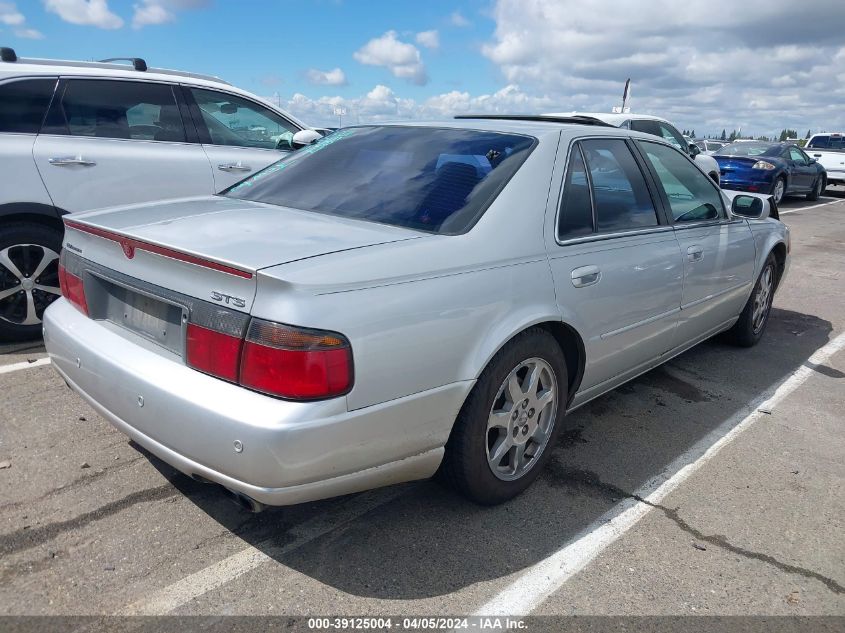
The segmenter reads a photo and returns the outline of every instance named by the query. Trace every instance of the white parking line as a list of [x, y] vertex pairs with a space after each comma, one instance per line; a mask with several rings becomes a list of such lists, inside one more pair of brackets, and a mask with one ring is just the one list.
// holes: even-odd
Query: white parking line
[[29, 368], [42, 366], [51, 363], [50, 359], [45, 357], [46, 358], [41, 358], [31, 362], [27, 361], [5, 365], [0, 365], [0, 374], [9, 373]]
[[[585, 567], [605, 549], [622, 536], [652, 509], [651, 505], [632, 499], [627, 499], [589, 526], [555, 553], [531, 567], [511, 584], [478, 609], [476, 614], [486, 616], [527, 615], [572, 577]], [[758, 409], [770, 411], [809, 378], [816, 368], [845, 347], [845, 334], [841, 334], [817, 351], [800, 367], [772, 391], [771, 389], [748, 408], [729, 418], [674, 461], [660, 475], [633, 493], [651, 504], [659, 503], [763, 415]]]
[[836, 199], [832, 199], [828, 202], [818, 204], [800, 208], [790, 209], [783, 211], [779, 210], [779, 215], [787, 214], [802, 211], [813, 209], [826, 206], [833, 204], [844, 200], [837, 198]]
[[277, 539], [273, 537], [245, 549], [186, 577], [122, 609], [116, 615], [164, 615], [260, 566], [264, 563], [293, 550], [347, 523], [359, 518], [372, 510], [397, 498], [406, 489], [393, 487], [371, 491], [348, 500], [344, 506], [336, 512], [317, 516], [294, 528], [295, 539], [281, 546], [272, 545]]

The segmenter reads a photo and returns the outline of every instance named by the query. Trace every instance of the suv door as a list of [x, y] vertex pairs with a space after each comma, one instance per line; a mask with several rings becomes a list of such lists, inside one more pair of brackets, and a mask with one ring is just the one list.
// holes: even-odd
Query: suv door
[[693, 165], [687, 156], [669, 146], [637, 139], [636, 143], [644, 155], [656, 181], [660, 184], [660, 192], [666, 209], [671, 213], [674, 229], [684, 261], [684, 280], [678, 331], [678, 343], [682, 345], [699, 341], [730, 325], [740, 313], [751, 291], [756, 249], [752, 232], [745, 219], [730, 217], [725, 208], [723, 195], [716, 185]]
[[212, 167], [216, 190], [221, 191], [278, 160], [293, 149], [292, 137], [301, 128], [265, 106], [240, 96], [220, 91], [185, 86], [185, 96], [189, 103], [198, 134]]
[[208, 162], [201, 146], [188, 138], [173, 86], [163, 83], [109, 79], [83, 79], [71, 78], [61, 82], [44, 124], [34, 146], [34, 157], [41, 176], [56, 206], [69, 212], [176, 197], [213, 194], [214, 190]]
[[672, 230], [659, 210], [642, 168], [626, 140], [617, 137], [584, 139], [571, 144], [566, 172], [558, 198], [551, 195], [548, 216], [557, 218], [546, 242], [559, 306], [565, 320], [582, 333], [588, 359], [577, 400], [572, 404], [577, 404], [641, 371], [674, 346], [674, 334], [682, 291], [683, 267], [678, 245]]

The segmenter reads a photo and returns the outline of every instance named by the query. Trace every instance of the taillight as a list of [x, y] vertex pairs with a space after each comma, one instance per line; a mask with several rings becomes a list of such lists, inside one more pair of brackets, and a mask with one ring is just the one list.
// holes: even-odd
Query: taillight
[[240, 337], [233, 336], [197, 325], [190, 322], [187, 326], [186, 341], [186, 363], [191, 367], [198, 370], [232, 382], [237, 382], [238, 378], [240, 359], [243, 341]]
[[252, 318], [243, 349], [239, 383], [245, 387], [284, 398], [299, 400], [310, 400], [334, 397], [348, 393], [353, 383], [353, 367], [351, 347], [347, 339], [338, 333], [293, 327]]
[[63, 257], [61, 258], [58, 266], [60, 287], [63, 296], [69, 300], [73, 305], [87, 316], [89, 312], [82, 279], [80, 277], [68, 272], [64, 265]]

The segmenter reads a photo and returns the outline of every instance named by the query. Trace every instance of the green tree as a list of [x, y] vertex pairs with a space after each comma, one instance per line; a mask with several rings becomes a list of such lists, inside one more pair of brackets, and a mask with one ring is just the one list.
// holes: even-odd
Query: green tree
[[727, 140], [726, 130], [724, 129], [723, 128], [720, 138], [720, 140], [724, 141]]
[[808, 128], [805, 138], [808, 139], [811, 137], [811, 130], [809, 129]]

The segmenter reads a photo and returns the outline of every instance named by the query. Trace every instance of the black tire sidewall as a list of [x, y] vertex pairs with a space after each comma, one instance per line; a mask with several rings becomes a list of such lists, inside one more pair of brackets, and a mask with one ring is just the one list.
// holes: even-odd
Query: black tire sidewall
[[[461, 460], [459, 464], [453, 464], [458, 481], [454, 482], [463, 493], [478, 503], [492, 505], [511, 499], [529, 487], [537, 478], [551, 455], [565, 415], [568, 392], [568, 376], [565, 358], [557, 342], [551, 334], [540, 328], [533, 328], [524, 332], [505, 346], [491, 361], [480, 377], [456, 420], [456, 425], [446, 449], [451, 452], [448, 458]], [[557, 409], [553, 428], [545, 448], [531, 469], [517, 480], [505, 481], [496, 477], [488, 465], [486, 450], [488, 417], [499, 388], [512, 370], [525, 360], [536, 357], [543, 359], [552, 367], [557, 383]]]
[[[62, 240], [62, 234], [58, 231], [42, 224], [23, 222], [4, 225], [0, 231], [0, 250], [19, 244], [36, 244], [49, 248], [57, 253], [61, 252]], [[22, 326], [0, 319], [0, 342], [11, 342], [35, 339], [41, 336], [42, 328], [41, 324]]]

